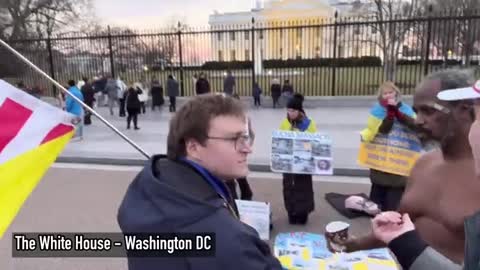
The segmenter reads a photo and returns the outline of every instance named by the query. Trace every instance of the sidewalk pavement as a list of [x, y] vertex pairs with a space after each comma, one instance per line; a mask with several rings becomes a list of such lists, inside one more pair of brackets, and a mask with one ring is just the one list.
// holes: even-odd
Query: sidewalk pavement
[[[359, 132], [365, 127], [370, 107], [375, 101], [375, 97], [335, 97], [313, 98], [307, 97], [305, 101], [305, 108], [307, 115], [315, 120], [319, 132], [326, 133], [332, 137], [333, 143], [334, 174], [346, 176], [367, 176], [369, 171], [357, 165], [356, 161], [359, 144]], [[146, 158], [97, 119], [92, 117], [93, 124], [84, 128], [84, 140], [70, 142], [57, 161], [62, 162], [121, 165], [142, 165]], [[161, 110], [152, 111], [148, 108], [146, 114], [139, 116], [139, 122], [140, 130], [126, 130], [126, 119], [118, 117], [118, 107], [115, 115], [111, 117], [106, 107], [97, 108], [98, 112], [111, 123], [150, 154], [166, 153], [166, 142], [168, 131], [168, 124], [172, 114], [168, 112], [168, 103]], [[271, 132], [276, 130], [286, 115], [285, 108], [273, 109], [269, 98], [263, 98], [263, 108], [253, 108], [251, 98], [244, 96], [243, 101], [249, 104], [249, 112], [256, 135], [254, 150], [249, 159], [249, 163], [253, 171], [270, 171], [270, 160]], [[178, 108], [184, 103], [186, 99], [180, 98]], [[411, 98], [407, 97], [406, 102], [410, 103]]]

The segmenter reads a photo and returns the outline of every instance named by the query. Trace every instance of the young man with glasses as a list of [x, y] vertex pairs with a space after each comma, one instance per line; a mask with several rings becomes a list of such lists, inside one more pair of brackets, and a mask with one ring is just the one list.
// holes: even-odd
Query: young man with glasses
[[[447, 101], [441, 100], [436, 96], [443, 90], [468, 87], [473, 85], [474, 80], [470, 73], [466, 71], [452, 69], [434, 73], [425, 78], [423, 82], [418, 86], [414, 98], [414, 108], [417, 114], [416, 123], [418, 129], [424, 142], [431, 140], [436, 142], [438, 148], [424, 154], [417, 162], [412, 170], [398, 210], [402, 214], [409, 214], [416, 228], [418, 235], [431, 247], [455, 263], [460, 263], [464, 260], [465, 237], [464, 222], [465, 218], [477, 212], [480, 204], [480, 184], [477, 180], [471, 146], [469, 142], [469, 132], [475, 117], [472, 101]], [[363, 237], [349, 240], [345, 244], [347, 251], [354, 251], [386, 246], [383, 242], [377, 239], [374, 234]], [[398, 254], [400, 261], [405, 269], [410, 268], [412, 261], [404, 261], [402, 256], [407, 256], [412, 252], [419, 251], [407, 243], [415, 244], [413, 238], [406, 239], [403, 254]]]
[[118, 213], [118, 221], [123, 232], [135, 233], [140, 232], [171, 233], [189, 232], [193, 233], [212, 232], [216, 234], [216, 255], [212, 257], [197, 258], [189, 257], [163, 258], [128, 258], [129, 270], [170, 269], [282, 269], [277, 259], [272, 255], [268, 245], [260, 239], [256, 231], [240, 221], [231, 196], [223, 180], [236, 179], [248, 175], [247, 156], [251, 153], [253, 141], [248, 128], [246, 112], [240, 101], [219, 95], [201, 95], [191, 100], [178, 111], [171, 121], [167, 142], [167, 156], [154, 156], [129, 186]]

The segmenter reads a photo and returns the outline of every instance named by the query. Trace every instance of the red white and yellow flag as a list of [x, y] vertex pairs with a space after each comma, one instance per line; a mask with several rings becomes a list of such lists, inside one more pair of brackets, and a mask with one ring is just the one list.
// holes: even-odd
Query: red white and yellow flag
[[48, 169], [58, 156], [74, 134], [74, 128], [72, 124], [73, 116], [14, 87], [4, 81], [0, 80], [0, 240], [24, 203]]

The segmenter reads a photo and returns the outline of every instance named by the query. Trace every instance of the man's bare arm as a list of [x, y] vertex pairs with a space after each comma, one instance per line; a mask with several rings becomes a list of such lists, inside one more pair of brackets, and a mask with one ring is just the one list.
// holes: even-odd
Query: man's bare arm
[[346, 252], [352, 252], [364, 250], [368, 250], [377, 248], [381, 248], [386, 247], [385, 243], [379, 240], [374, 236], [372, 232], [371, 232], [367, 235], [357, 238], [349, 239], [345, 245], [346, 249]]
[[[418, 196], [417, 189], [418, 191], [417, 185], [422, 182], [422, 179], [419, 179], [419, 173], [424, 165], [428, 163], [430, 159], [429, 154], [425, 154], [418, 160], [412, 169], [409, 177], [407, 181], [407, 184], [398, 209], [398, 213], [408, 213], [414, 222], [414, 218], [418, 215], [417, 211], [414, 206]], [[347, 252], [351, 252], [379, 248], [386, 247], [386, 245], [375, 237], [371, 231], [369, 234], [359, 238], [353, 238], [347, 241], [346, 245]]]

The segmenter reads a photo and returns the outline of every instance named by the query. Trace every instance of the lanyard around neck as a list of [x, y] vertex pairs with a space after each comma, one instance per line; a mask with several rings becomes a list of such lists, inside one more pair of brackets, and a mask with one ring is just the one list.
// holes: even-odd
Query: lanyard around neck
[[207, 170], [203, 167], [197, 163], [188, 159], [184, 158], [182, 158], [182, 160], [192, 166], [202, 177], [216, 192], [219, 196], [228, 201], [227, 199], [230, 198], [229, 194], [227, 190], [221, 180], [214, 176]]
[[203, 167], [195, 162], [185, 158], [182, 158], [181, 160], [192, 166], [213, 189], [214, 189], [218, 196], [222, 198], [224, 202], [224, 205], [234, 217], [238, 219], [239, 218], [236, 212], [231, 205], [229, 200], [230, 196], [228, 191], [225, 186], [222, 182], [221, 180], [214, 176], [207, 170]]

